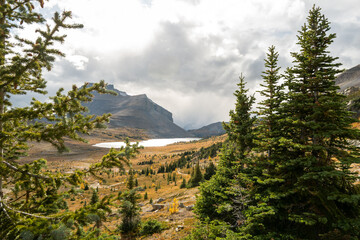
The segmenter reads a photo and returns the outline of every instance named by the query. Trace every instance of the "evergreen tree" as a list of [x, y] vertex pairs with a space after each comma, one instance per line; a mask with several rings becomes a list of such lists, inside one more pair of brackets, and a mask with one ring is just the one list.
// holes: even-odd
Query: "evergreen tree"
[[278, 150], [279, 146], [279, 138], [282, 134], [281, 129], [281, 114], [280, 105], [284, 98], [284, 86], [279, 84], [280, 76], [279, 72], [280, 68], [277, 65], [279, 55], [275, 50], [274, 45], [268, 48], [267, 58], [265, 60], [265, 70], [262, 76], [264, 83], [259, 85], [264, 88], [259, 92], [261, 96], [265, 98], [264, 100], [259, 103], [258, 114], [259, 123], [257, 124], [256, 131], [257, 141], [255, 141], [257, 147], [257, 151], [261, 153], [265, 153], [268, 160], [271, 162], [274, 157], [272, 155], [274, 151]]
[[66, 207], [63, 200], [64, 190], [78, 185], [84, 181], [83, 177], [87, 174], [97, 175], [99, 171], [114, 167], [122, 168], [137, 151], [137, 147], [127, 146], [118, 150], [113, 149], [103, 157], [100, 163], [93, 164], [87, 171], [76, 171], [72, 174], [53, 173], [43, 170], [46, 166], [46, 160], [40, 159], [23, 164], [17, 160], [21, 157], [26, 155], [30, 142], [49, 142], [61, 152], [67, 150], [64, 143], [65, 138], [81, 141], [86, 141], [79, 134], [87, 134], [98, 125], [108, 121], [110, 114], [97, 117], [84, 115], [86, 108], [80, 103], [92, 101], [93, 91], [101, 93], [109, 93], [104, 82], [97, 83], [90, 86], [86, 84], [81, 88], [74, 86], [66, 95], [61, 88], [55, 96], [50, 98], [50, 102], [43, 102], [33, 99], [28, 107], [20, 108], [13, 105], [13, 96], [33, 93], [46, 94], [46, 82], [42, 75], [43, 69], [51, 70], [55, 57], [65, 55], [53, 46], [64, 41], [66, 36], [61, 34], [61, 30], [83, 27], [81, 25], [68, 23], [72, 12], [54, 13], [53, 23], [46, 25], [44, 29], [36, 30], [37, 37], [33, 40], [16, 37], [14, 32], [21, 32], [25, 23], [29, 25], [46, 22], [37, 9], [45, 4], [43, 0], [28, 0], [24, 1], [0, 0], [0, 219], [0, 239], [20, 239], [27, 235], [35, 239], [51, 239], [53, 235], [62, 235], [64, 240], [70, 235], [74, 238], [93, 233], [90, 227], [87, 234], [81, 228], [95, 221], [89, 217], [91, 213], [101, 217], [107, 211], [110, 200], [106, 198], [98, 204], [81, 208], [76, 211], [59, 211]]
[[138, 187], [138, 181], [136, 177], [135, 182], [135, 187]]
[[196, 202], [195, 211], [202, 222], [206, 219], [211, 221], [215, 220], [219, 220], [231, 225], [236, 224], [237, 216], [234, 215], [236, 207], [233, 200], [238, 197], [239, 193], [237, 186], [240, 186], [238, 179], [239, 172], [243, 169], [247, 159], [247, 157], [253, 146], [253, 128], [255, 120], [255, 116], [251, 116], [251, 109], [255, 99], [253, 96], [248, 96], [245, 86], [244, 77], [240, 75], [239, 89], [235, 91], [236, 100], [235, 111], [230, 110], [230, 122], [223, 125], [228, 135], [228, 139], [224, 144], [220, 154], [220, 159], [216, 173], [209, 181], [205, 181], [200, 187], [200, 194]]
[[199, 186], [200, 182], [204, 181], [203, 180], [203, 176], [200, 169], [199, 161], [198, 161], [193, 171], [193, 173], [191, 177], [188, 182], [188, 187], [194, 187]]
[[91, 200], [91, 204], [96, 204], [99, 200], [98, 192], [95, 190], [94, 189], [92, 195]]
[[287, 173], [286, 180], [293, 183], [292, 187], [287, 190], [288, 195], [285, 200], [297, 198], [297, 207], [290, 207], [292, 201], [288, 201], [283, 210], [289, 212], [287, 216], [288, 221], [302, 230], [298, 235], [310, 238], [319, 238], [322, 234], [324, 240], [334, 233], [340, 231], [344, 236], [348, 235], [354, 237], [360, 235], [359, 208], [359, 189], [353, 185], [358, 179], [357, 175], [351, 171], [351, 164], [359, 162], [359, 149], [352, 144], [350, 140], [359, 139], [359, 131], [351, 128], [351, 124], [355, 121], [346, 109], [345, 97], [337, 92], [339, 87], [335, 85], [336, 74], [342, 72], [337, 68], [341, 65], [335, 62], [338, 58], [329, 55], [328, 47], [337, 35], [328, 33], [330, 28], [328, 19], [320, 13], [321, 9], [314, 6], [310, 11], [307, 21], [299, 33], [298, 42], [301, 49], [299, 53], [292, 53], [295, 66], [290, 70], [291, 76], [287, 84], [289, 89], [289, 98], [287, 103], [284, 107], [287, 113], [294, 113], [287, 116], [288, 128], [288, 138], [292, 143], [288, 150], [289, 160], [287, 165], [281, 165]]
[[[276, 188], [267, 185], [268, 202], [264, 203], [259, 200], [258, 204], [267, 205], [262, 209], [251, 214], [258, 216], [256, 220], [250, 218], [241, 228], [246, 232], [257, 238], [304, 239], [356, 239], [360, 235], [359, 202], [360, 197], [359, 188], [354, 184], [359, 178], [351, 169], [351, 165], [359, 162], [359, 149], [353, 145], [351, 140], [359, 139], [359, 131], [350, 127], [355, 120], [351, 117], [351, 113], [347, 111], [343, 96], [337, 92], [338, 88], [335, 84], [335, 75], [339, 73], [337, 59], [329, 55], [328, 47], [333, 41], [335, 34], [329, 34], [329, 21], [321, 14], [320, 9], [314, 6], [310, 11], [306, 23], [299, 32], [298, 41], [300, 52], [291, 54], [294, 58], [294, 67], [287, 70], [287, 80], [286, 84], [289, 90], [286, 101], [281, 105], [282, 119], [282, 136], [279, 141], [281, 145], [287, 148], [277, 148], [282, 154], [276, 154], [275, 170], [269, 175], [279, 183]], [[259, 206], [254, 207], [259, 210]]]
[[138, 232], [141, 223], [140, 214], [141, 209], [137, 202], [141, 197], [136, 188], [134, 188], [134, 172], [131, 168], [129, 171], [129, 175], [127, 183], [127, 190], [122, 193], [120, 197], [121, 203], [119, 211], [121, 214], [122, 223], [118, 226], [118, 230], [125, 236], [132, 236]]
[[265, 99], [259, 103], [258, 112], [258, 121], [255, 130], [256, 137], [254, 141], [255, 144], [253, 150], [256, 154], [251, 157], [251, 161], [248, 161], [246, 168], [241, 171], [239, 175], [240, 182], [251, 187], [242, 192], [247, 194], [247, 199], [235, 199], [234, 205], [241, 201], [244, 205], [237, 221], [242, 224], [242, 230], [245, 232], [250, 232], [254, 229], [258, 230], [262, 228], [265, 220], [270, 223], [277, 224], [271, 217], [277, 212], [272, 205], [273, 200], [279, 198], [275, 191], [280, 187], [284, 180], [278, 177], [277, 172], [277, 166], [279, 159], [284, 153], [284, 146], [281, 146], [280, 139], [282, 139], [282, 120], [281, 122], [282, 113], [280, 107], [284, 97], [283, 86], [279, 85], [280, 75], [279, 73], [280, 67], [277, 66], [278, 56], [274, 46], [271, 46], [265, 60], [265, 70], [262, 76], [264, 83], [259, 85], [264, 89], [259, 92]]
[[[359, 202], [360, 196], [359, 187], [353, 184], [359, 179], [356, 172], [351, 171], [352, 164], [359, 163], [359, 148], [352, 143], [360, 137], [359, 130], [353, 129], [350, 125], [356, 121], [346, 109], [346, 104], [335, 83], [335, 75], [340, 73], [338, 59], [329, 55], [328, 47], [333, 41], [335, 34], [327, 34], [330, 29], [328, 20], [320, 13], [320, 9], [314, 6], [310, 11], [307, 20], [298, 35], [300, 52], [291, 54], [294, 58], [294, 67], [286, 71], [286, 84], [288, 91], [285, 95], [278, 83], [279, 78], [275, 48], [271, 47], [265, 61], [266, 70], [263, 76], [265, 81], [264, 90], [260, 92], [266, 99], [260, 103], [259, 120], [256, 126], [256, 138], [251, 142], [248, 133], [241, 134], [242, 140], [237, 139], [235, 128], [231, 129], [229, 136], [229, 143], [223, 148], [217, 173], [200, 187], [200, 195], [196, 203], [196, 212], [204, 224], [210, 224], [212, 232], [228, 239], [356, 239], [360, 234]], [[221, 224], [216, 226], [214, 219], [230, 224], [231, 228], [219, 232]], [[244, 149], [244, 145], [249, 149], [253, 148], [255, 154], [251, 156]], [[234, 219], [230, 213], [239, 213], [239, 208], [241, 212]], [[207, 229], [199, 227], [197, 234]]]
[[186, 181], [184, 177], [183, 180], [180, 186], [180, 188], [186, 188]]
[[206, 180], [209, 180], [216, 172], [216, 168], [213, 162], [211, 160], [209, 164], [205, 169], [204, 179]]
[[134, 170], [131, 168], [129, 171], [128, 177], [127, 180], [127, 188], [130, 190], [134, 188], [135, 186]]

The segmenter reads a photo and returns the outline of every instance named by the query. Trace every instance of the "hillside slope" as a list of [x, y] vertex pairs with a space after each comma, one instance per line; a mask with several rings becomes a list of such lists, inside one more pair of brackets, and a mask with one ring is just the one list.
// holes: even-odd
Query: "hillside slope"
[[188, 132], [197, 137], [202, 138], [207, 138], [213, 136], [218, 136], [226, 133], [222, 125], [222, 122], [217, 122], [205, 126], [198, 129], [188, 130]]
[[360, 87], [360, 64], [356, 66], [347, 70], [338, 76], [336, 80], [336, 84], [341, 88], [341, 92], [342, 91], [351, 87]]

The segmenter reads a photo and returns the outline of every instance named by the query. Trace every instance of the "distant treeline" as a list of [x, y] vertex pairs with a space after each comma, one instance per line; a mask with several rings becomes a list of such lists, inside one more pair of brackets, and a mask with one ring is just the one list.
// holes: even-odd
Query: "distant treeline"
[[152, 158], [151, 160], [147, 161], [138, 162], [137, 165], [152, 165], [154, 162]]
[[194, 160], [198, 160], [203, 159], [212, 158], [216, 157], [218, 152], [222, 146], [222, 142], [220, 142], [212, 145], [206, 148], [202, 148], [198, 151], [187, 151], [181, 154], [180, 153], [180, 158], [178, 160], [172, 161], [168, 164], [167, 162], [163, 165], [160, 166], [157, 172], [160, 173], [167, 173], [175, 171], [176, 168], [184, 168], [186, 165], [186, 168], [190, 168]]
[[223, 143], [222, 142], [218, 142], [206, 148], [203, 148], [203, 147], [198, 151], [193, 153], [192, 158], [192, 159], [197, 158], [198, 160], [203, 159], [209, 158], [209, 157], [213, 158], [217, 156], [218, 152], [222, 146]]

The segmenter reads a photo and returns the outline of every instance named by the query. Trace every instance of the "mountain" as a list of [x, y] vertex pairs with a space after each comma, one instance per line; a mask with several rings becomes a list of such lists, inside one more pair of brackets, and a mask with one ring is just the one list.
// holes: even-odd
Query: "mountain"
[[222, 125], [222, 122], [217, 122], [206, 126], [202, 127], [198, 129], [188, 130], [188, 132], [197, 137], [202, 138], [207, 138], [212, 136], [216, 136], [220, 135], [225, 134], [225, 131]]
[[113, 85], [108, 85], [107, 89], [115, 91], [118, 95], [116, 96], [108, 94], [102, 94], [94, 93], [94, 97], [92, 102], [83, 104], [89, 108], [89, 114], [101, 115], [105, 113], [111, 113], [112, 115], [110, 119], [109, 128], [114, 128], [127, 127], [139, 129], [144, 129], [151, 138], [162, 138], [185, 137], [194, 137], [192, 135], [177, 125], [173, 122], [172, 113], [155, 103], [144, 94], [132, 96], [129, 95], [124, 92], [115, 89]]
[[339, 76], [336, 80], [336, 84], [340, 87], [340, 91], [345, 95], [346, 95], [346, 101], [348, 102], [347, 106], [350, 111], [354, 112], [354, 117], [359, 118], [360, 116], [360, 65], [358, 65], [346, 71], [339, 75]]
[[360, 64], [356, 66], [347, 70], [338, 76], [336, 80], [336, 84], [341, 88], [341, 91], [343, 91], [352, 87], [360, 87]]

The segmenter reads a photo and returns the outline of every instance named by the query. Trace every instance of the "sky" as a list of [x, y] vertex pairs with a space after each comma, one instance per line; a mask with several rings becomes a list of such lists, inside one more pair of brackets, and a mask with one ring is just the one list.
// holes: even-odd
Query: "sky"
[[[74, 83], [80, 86], [85, 82], [96, 82], [103, 80], [130, 95], [145, 94], [156, 103], [173, 113], [174, 122], [185, 129], [195, 129], [214, 122], [229, 120], [229, 110], [235, 107], [235, 99], [233, 94], [236, 89], [240, 74], [244, 74], [250, 94], [260, 90], [261, 76], [268, 47], [274, 45], [279, 53], [279, 65], [284, 69], [292, 65], [291, 52], [298, 51], [296, 35], [305, 22], [309, 11], [313, 4], [322, 8], [322, 13], [331, 21], [331, 31], [336, 33], [337, 37], [330, 48], [331, 54], [338, 57], [344, 68], [350, 68], [360, 64], [360, 5], [358, 0], [329, 1], [325, 0], [312, 1], [304, 0], [100, 0], [49, 0], [42, 11], [48, 19], [56, 11], [71, 10], [73, 14], [71, 22], [85, 24], [83, 29], [66, 31], [67, 39], [60, 47], [67, 57], [57, 59], [51, 72], [43, 73], [48, 83], [49, 94], [53, 95], [58, 88], [63, 87], [68, 91]], [[35, 28], [30, 26], [25, 28], [25, 34], [35, 38]], [[19, 103], [26, 98], [17, 98]]]

